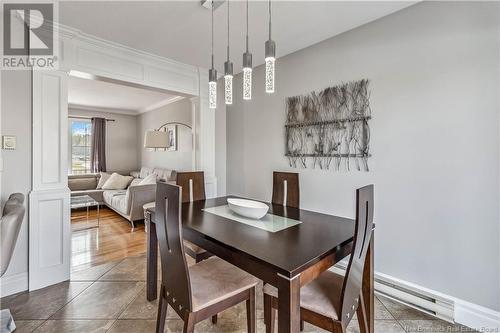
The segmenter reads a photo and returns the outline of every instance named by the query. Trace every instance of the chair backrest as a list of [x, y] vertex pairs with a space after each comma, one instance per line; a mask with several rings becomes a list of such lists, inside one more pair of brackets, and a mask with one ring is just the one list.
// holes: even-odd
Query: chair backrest
[[202, 200], [206, 200], [205, 191], [204, 172], [199, 171], [197, 172], [177, 172], [177, 179], [176, 184], [182, 187], [182, 203], [186, 202]]
[[290, 207], [299, 208], [300, 197], [299, 184], [299, 177], [298, 173], [284, 172], [278, 172], [274, 171], [273, 174], [273, 187], [272, 202], [273, 204], [282, 205]]
[[0, 222], [0, 276], [3, 276], [7, 269], [11, 260], [18, 237], [25, 213], [24, 200], [24, 195], [20, 193], [13, 193], [9, 198], [5, 204]]
[[341, 300], [342, 316], [342, 322], [346, 327], [357, 309], [360, 298], [365, 260], [371, 239], [373, 227], [374, 193], [374, 185], [369, 185], [356, 190], [356, 214], [355, 229], [353, 247], [343, 284]]
[[165, 289], [165, 297], [169, 302], [174, 310], [183, 318], [186, 311], [192, 311], [192, 303], [190, 281], [188, 267], [186, 262], [184, 248], [182, 238], [182, 223], [181, 214], [182, 204], [180, 199], [183, 191], [180, 186], [169, 184], [162, 182], [158, 182], [157, 185], [155, 213], [154, 217], [156, 226], [158, 242], [160, 250], [162, 277], [162, 285]]

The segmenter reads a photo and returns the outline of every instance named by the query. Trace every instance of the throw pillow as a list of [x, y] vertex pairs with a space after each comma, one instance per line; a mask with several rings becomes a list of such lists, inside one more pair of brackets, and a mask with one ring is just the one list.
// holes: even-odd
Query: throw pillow
[[140, 185], [156, 184], [157, 180], [157, 175], [155, 174], [151, 174], [142, 180], [139, 184]]
[[100, 172], [100, 178], [98, 183], [96, 189], [102, 189], [103, 185], [104, 185], [111, 175], [111, 174], [104, 172]]
[[108, 190], [121, 190], [126, 189], [130, 182], [132, 181], [133, 177], [129, 176], [123, 176], [117, 173], [113, 173], [109, 178], [104, 184], [101, 189]]

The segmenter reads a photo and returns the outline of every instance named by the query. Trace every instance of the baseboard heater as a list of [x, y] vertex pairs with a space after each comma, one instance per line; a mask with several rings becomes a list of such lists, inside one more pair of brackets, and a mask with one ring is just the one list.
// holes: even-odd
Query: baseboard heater
[[[375, 293], [430, 315], [452, 323], [454, 322], [454, 301], [431, 293], [418, 287], [383, 274], [375, 273]], [[347, 262], [343, 261], [333, 267], [331, 270], [339, 274], [344, 275], [347, 267]]]

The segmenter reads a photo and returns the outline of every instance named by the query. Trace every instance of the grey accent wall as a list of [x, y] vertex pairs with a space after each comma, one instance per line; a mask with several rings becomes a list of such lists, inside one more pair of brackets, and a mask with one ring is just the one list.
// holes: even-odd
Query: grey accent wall
[[[277, 60], [276, 94], [265, 95], [262, 65], [254, 70], [253, 100], [249, 102], [241, 100], [241, 75], [236, 76], [234, 105], [227, 107], [227, 193], [244, 195], [265, 200], [271, 200], [272, 170], [295, 170], [300, 173], [301, 203], [302, 208], [350, 217], [354, 216], [355, 188], [374, 182], [376, 194], [376, 271], [496, 310], [500, 310], [499, 195], [499, 40], [500, 4], [493, 2], [424, 2]], [[284, 152], [285, 98], [361, 78], [371, 79], [371, 103], [372, 111], [370, 172], [342, 172], [289, 168]]]
[[[1, 76], [1, 131], [2, 135], [15, 135], [17, 138], [17, 149], [12, 151], [2, 150], [3, 164], [1, 197], [2, 207], [10, 194], [16, 192], [20, 192], [26, 195], [25, 202], [26, 208], [28, 208], [28, 196], [32, 186], [32, 169], [31, 164], [32, 130], [31, 81], [31, 71], [18, 70], [20, 71], [2, 71]], [[12, 259], [8, 269], [3, 278], [22, 273], [27, 273], [28, 269], [28, 209], [26, 209], [26, 213]]]
[[190, 98], [183, 99], [172, 103], [152, 111], [144, 113], [138, 116], [138, 140], [139, 166], [167, 168], [179, 171], [185, 171], [192, 170], [192, 139], [191, 130], [184, 126], [178, 126], [178, 150], [169, 152], [157, 150], [159, 151], [146, 150], [143, 145], [144, 143], [144, 137], [146, 130], [156, 129], [165, 123], [174, 121], [184, 123], [192, 126], [192, 108]]
[[139, 154], [137, 144], [139, 139], [137, 130], [138, 126], [138, 120], [137, 116], [96, 111], [82, 110], [73, 108], [69, 108], [68, 112], [70, 116], [99, 117], [116, 120], [113, 122], [108, 121], [106, 124], [106, 156], [107, 170], [112, 171], [118, 171], [123, 173], [127, 173], [131, 171], [138, 170], [139, 166], [138, 161]]

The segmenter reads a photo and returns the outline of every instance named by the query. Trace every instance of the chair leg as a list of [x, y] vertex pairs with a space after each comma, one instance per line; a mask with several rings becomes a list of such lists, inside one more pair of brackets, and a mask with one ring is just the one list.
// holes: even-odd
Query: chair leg
[[357, 309], [357, 314], [360, 331], [360, 333], [368, 333], [368, 325], [365, 305], [363, 297], [360, 297], [360, 302]]
[[301, 319], [300, 322], [300, 331], [302, 332], [304, 329], [304, 320]]
[[159, 300], [157, 318], [156, 329], [156, 333], [162, 333], [164, 332], [166, 316], [167, 314], [168, 303], [164, 297], [164, 286], [161, 287], [161, 288]]
[[211, 318], [212, 324], [217, 324], [218, 317], [217, 314], [215, 316], [214, 314]]
[[275, 309], [273, 309], [272, 304], [272, 296], [265, 294], [264, 295], [264, 320], [266, 327], [266, 333], [272, 333], [274, 332], [275, 320]]
[[247, 329], [249, 333], [255, 333], [256, 331], [256, 306], [255, 297], [256, 299], [255, 293], [256, 295], [255, 287], [254, 287], [250, 289], [249, 294], [250, 292], [249, 298], [246, 302], [247, 320]]
[[183, 333], [194, 333], [194, 329], [195, 323], [194, 318], [195, 320], [193, 313], [190, 313], [186, 315], [186, 317], [184, 323]]

